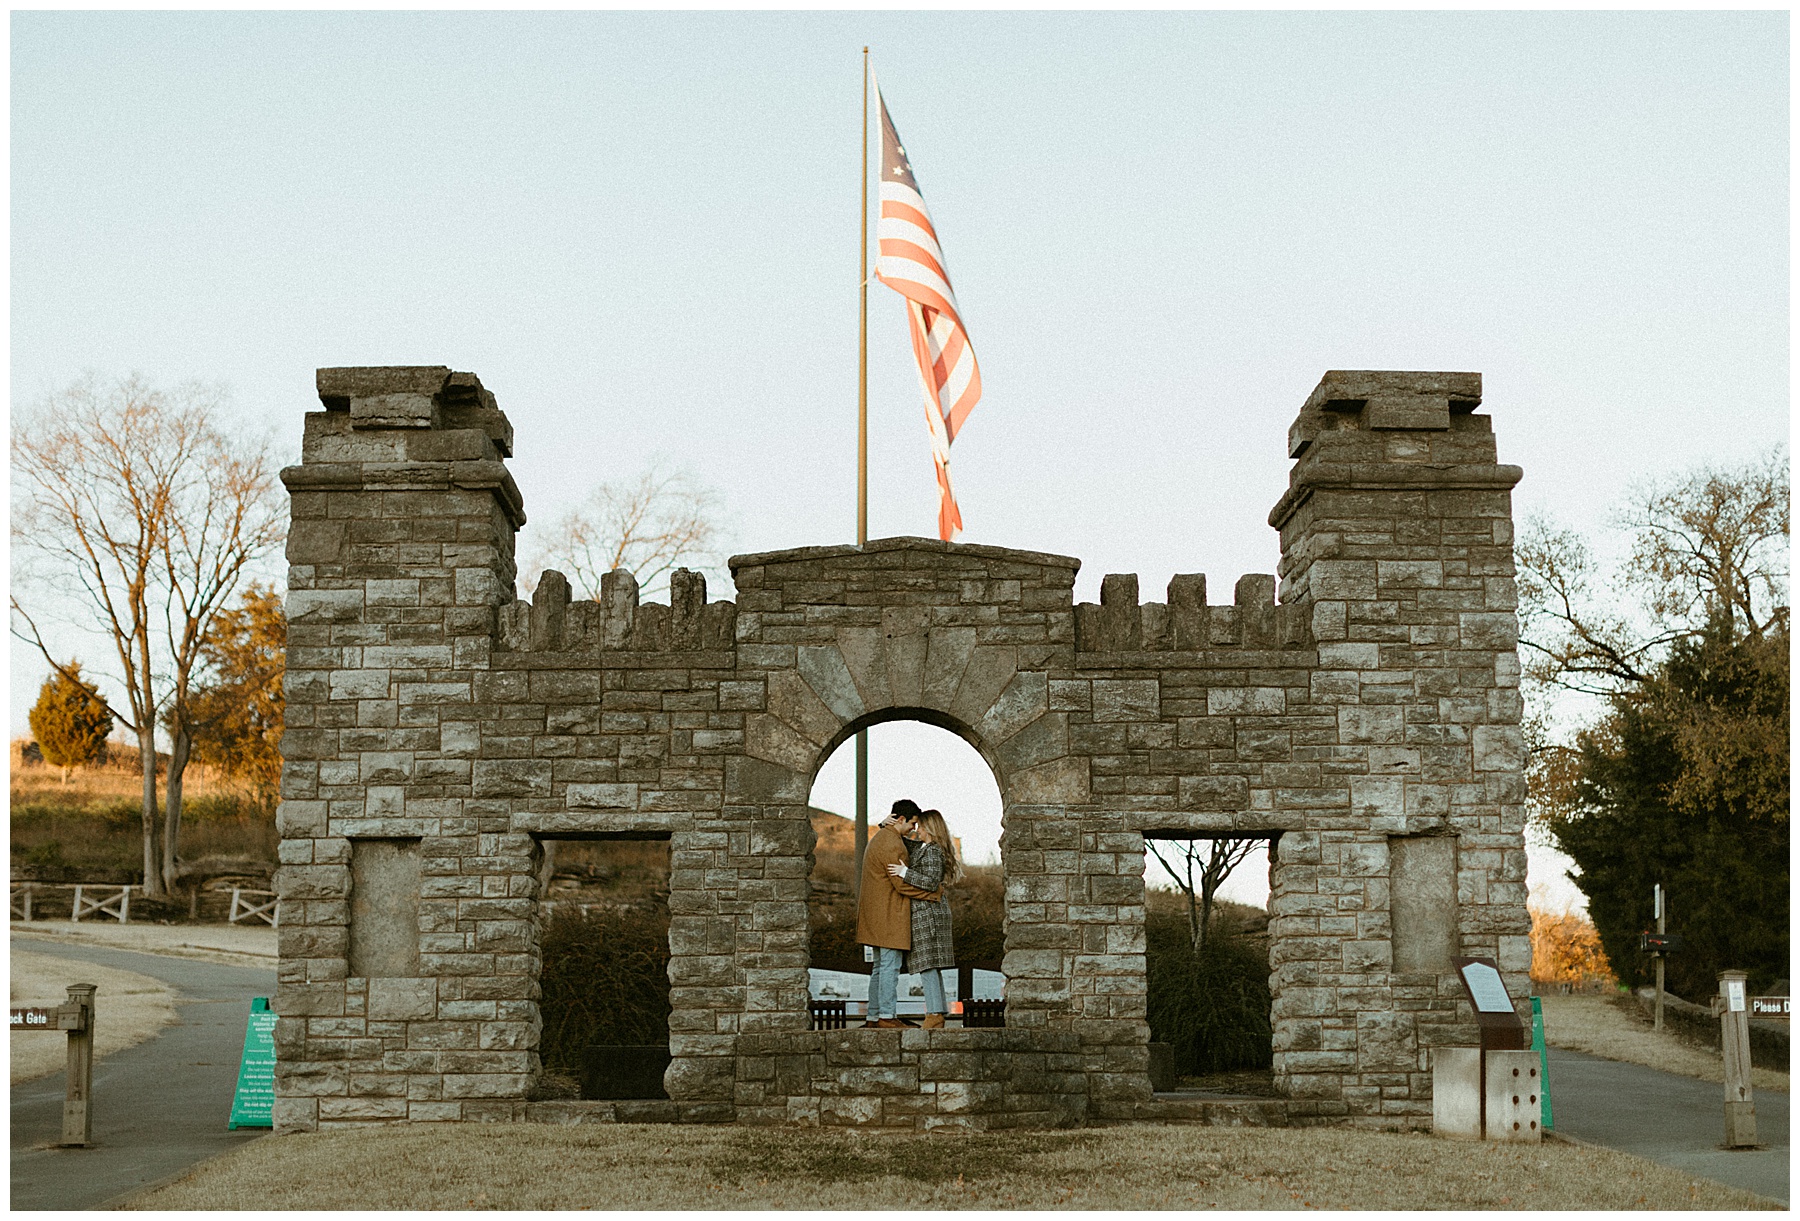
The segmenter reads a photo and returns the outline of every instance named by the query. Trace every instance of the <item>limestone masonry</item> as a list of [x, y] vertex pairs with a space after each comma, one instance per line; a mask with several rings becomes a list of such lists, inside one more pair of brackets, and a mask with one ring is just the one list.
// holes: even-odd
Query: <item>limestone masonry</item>
[[[1135, 576], [1105, 576], [1099, 605], [1073, 604], [1074, 558], [908, 538], [735, 556], [736, 602], [710, 601], [699, 575], [678, 573], [668, 605], [642, 604], [630, 573], [607, 575], [598, 602], [572, 601], [566, 579], [547, 572], [531, 604], [513, 596], [522, 496], [506, 468], [513, 428], [475, 376], [439, 367], [321, 369], [300, 465], [282, 472], [292, 497], [281, 851], [276, 1126], [288, 1131], [373, 1122], [613, 1118], [970, 1128], [1061, 1125], [1157, 1115], [1147, 1076], [1143, 868], [1146, 836], [1272, 836], [1271, 958], [1275, 1072], [1290, 1121], [1428, 1126], [1431, 1047], [1476, 1041], [1451, 955], [1494, 956], [1515, 996], [1525, 996], [1529, 951], [1510, 491], [1521, 471], [1498, 463], [1477, 373], [1330, 372], [1290, 429], [1291, 485], [1268, 519], [1281, 534], [1281, 580], [1246, 576], [1217, 604], [1200, 575], [1174, 577], [1162, 602], [1141, 602]], [[860, 727], [904, 717], [955, 731], [989, 761], [1004, 799], [1006, 1028], [905, 1031], [808, 1031], [810, 782], [825, 758]], [[545, 839], [669, 838], [671, 1060], [667, 1103], [529, 1103], [538, 1064], [539, 868]]]

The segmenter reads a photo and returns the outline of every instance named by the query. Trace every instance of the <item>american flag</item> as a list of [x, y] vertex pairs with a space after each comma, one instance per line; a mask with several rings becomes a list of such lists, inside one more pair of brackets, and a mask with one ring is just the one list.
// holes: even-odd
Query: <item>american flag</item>
[[950, 446], [981, 395], [981, 381], [975, 357], [962, 322], [937, 235], [903, 147], [877, 87], [881, 132], [877, 277], [904, 297], [915, 355], [919, 367], [939, 491], [939, 538], [950, 541], [960, 534], [963, 522], [951, 486], [949, 467]]

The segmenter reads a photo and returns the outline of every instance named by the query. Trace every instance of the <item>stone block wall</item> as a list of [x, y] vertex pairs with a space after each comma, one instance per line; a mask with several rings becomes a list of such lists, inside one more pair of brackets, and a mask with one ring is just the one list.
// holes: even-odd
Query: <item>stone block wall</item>
[[[1312, 393], [1290, 434], [1291, 487], [1269, 516], [1282, 537], [1281, 601], [1308, 608], [1318, 659], [1310, 689], [1322, 718], [1336, 714], [1336, 744], [1309, 751], [1349, 800], [1319, 811], [1300, 842], [1284, 839], [1271, 904], [1277, 1018], [1276, 1071], [1295, 1096], [1318, 1099], [1356, 1115], [1424, 1116], [1429, 1110], [1428, 1050], [1470, 1041], [1461, 984], [1448, 969], [1447, 952], [1494, 958], [1514, 996], [1529, 996], [1524, 791], [1510, 493], [1520, 468], [1498, 464], [1489, 417], [1473, 414], [1481, 398], [1480, 375], [1334, 371]], [[1422, 927], [1436, 924], [1449, 934], [1424, 947], [1396, 946], [1391, 915], [1398, 907]], [[1424, 867], [1409, 879], [1410, 910], [1391, 891], [1394, 864], [1417, 858]], [[1393, 852], [1420, 839], [1444, 844], [1439, 851]], [[1441, 861], [1455, 879], [1433, 880], [1430, 861]]]
[[916, 1030], [782, 1032], [750, 1035], [740, 1039], [736, 1059], [735, 1116], [742, 1123], [830, 1127], [878, 1127], [973, 1131], [1074, 1126], [1086, 1119], [1088, 1079], [1078, 1034], [1030, 1029]]
[[[283, 842], [278, 1123], [284, 1130], [369, 1121], [522, 1119], [537, 1063], [540, 845], [550, 838], [670, 839], [671, 1114], [692, 1120], [969, 1126], [1130, 1118], [1148, 1105], [1143, 908], [1144, 837], [1248, 836], [1275, 840], [1271, 931], [1276, 1073], [1294, 1117], [1404, 1125], [1430, 1116], [1429, 1047], [1474, 1036], [1448, 954], [1493, 954], [1516, 985], [1528, 964], [1508, 493], [1518, 470], [1496, 465], [1474, 374], [1331, 373], [1306, 405], [1292, 435], [1293, 485], [1271, 519], [1283, 533], [1281, 599], [1273, 575], [1240, 578], [1229, 605], [1209, 606], [1204, 576], [1176, 576], [1163, 603], [1140, 603], [1135, 576], [1107, 575], [1098, 604], [1073, 604], [1075, 559], [1004, 548], [898, 539], [734, 557], [735, 602], [708, 602], [702, 578], [678, 572], [667, 605], [641, 603], [631, 573], [610, 573], [591, 602], [547, 572], [530, 604], [513, 598], [513, 545], [523, 503], [504, 465], [512, 430], [476, 378], [439, 368], [320, 370], [321, 411], [308, 416], [303, 463], [283, 473], [294, 498]], [[807, 1032], [809, 790], [820, 764], [859, 728], [890, 719], [921, 719], [964, 737], [992, 767], [1003, 798], [1008, 1029], [943, 1033], [886, 1061], [888, 1031]]]
[[[521, 496], [504, 464], [512, 439], [510, 425], [475, 377], [440, 369], [320, 369], [318, 387], [325, 410], [307, 416], [302, 464], [283, 473], [292, 498], [281, 845], [276, 1125], [282, 1129], [383, 1120], [511, 1118], [537, 1067], [536, 944], [533, 919], [536, 848], [476, 786], [481, 743], [470, 711], [492, 654], [496, 608], [514, 585], [514, 532], [524, 521]], [[354, 875], [388, 878], [411, 871], [417, 892], [354, 894]], [[406, 976], [350, 974], [353, 946], [377, 964], [416, 963]]]

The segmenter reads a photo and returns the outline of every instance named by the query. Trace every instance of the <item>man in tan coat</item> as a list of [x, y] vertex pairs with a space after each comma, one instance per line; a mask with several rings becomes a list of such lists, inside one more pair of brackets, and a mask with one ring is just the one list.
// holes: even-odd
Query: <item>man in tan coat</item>
[[912, 1025], [897, 1018], [897, 982], [906, 951], [911, 947], [911, 899], [936, 897], [935, 893], [921, 890], [887, 873], [887, 864], [907, 865], [910, 856], [904, 836], [914, 829], [921, 810], [913, 801], [904, 798], [894, 802], [890, 816], [866, 845], [858, 899], [856, 940], [861, 944], [874, 947], [874, 964], [870, 976], [868, 1011], [865, 1027], [902, 1028]]

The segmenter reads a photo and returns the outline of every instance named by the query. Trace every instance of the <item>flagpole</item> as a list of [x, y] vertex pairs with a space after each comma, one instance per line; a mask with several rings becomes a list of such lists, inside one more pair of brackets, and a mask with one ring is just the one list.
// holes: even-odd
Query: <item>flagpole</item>
[[[868, 221], [868, 138], [869, 48], [863, 47], [862, 112], [862, 142], [860, 164], [861, 203], [859, 305], [858, 463], [857, 482], [857, 541], [859, 548], [867, 543], [867, 484], [868, 384], [867, 373]], [[869, 766], [868, 734], [865, 728], [855, 735], [855, 784], [854, 875], [856, 892], [860, 892], [862, 866], [868, 838], [869, 790], [868, 780]]]

